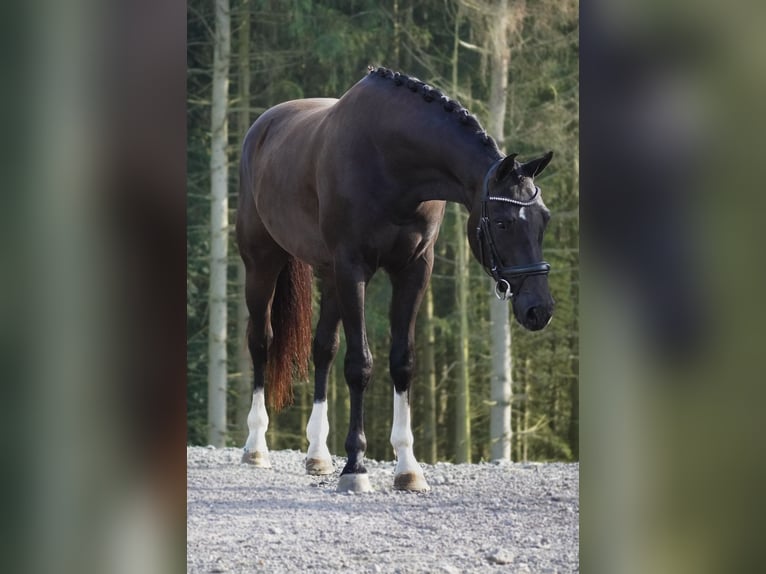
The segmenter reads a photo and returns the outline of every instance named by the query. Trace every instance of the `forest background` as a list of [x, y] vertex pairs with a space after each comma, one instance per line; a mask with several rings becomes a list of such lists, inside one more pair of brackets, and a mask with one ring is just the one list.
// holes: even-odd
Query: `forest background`
[[[546, 330], [527, 333], [509, 317], [510, 306], [493, 308], [492, 284], [477, 262], [467, 255], [465, 228], [467, 213], [453, 205], [448, 208], [437, 245], [433, 277], [417, 324], [417, 374], [411, 391], [416, 454], [423, 462], [489, 460], [499, 458], [492, 446], [505, 442], [505, 457], [515, 460], [579, 460], [579, 171], [578, 6], [576, 0], [388, 0], [288, 1], [266, 0], [192, 0], [188, 3], [187, 332], [187, 444], [244, 445], [251, 392], [251, 368], [244, 338], [247, 313], [244, 303], [242, 271], [233, 236], [240, 144], [248, 127], [269, 107], [286, 100], [307, 97], [339, 97], [366, 74], [368, 65], [379, 65], [416, 76], [458, 100], [480, 119], [503, 151], [527, 158], [551, 149], [555, 159], [538, 182], [553, 216], [544, 240], [544, 256], [553, 266], [548, 280], [557, 308]], [[382, 272], [370, 282], [367, 299], [367, 327], [374, 364], [373, 382], [364, 399], [368, 457], [385, 460], [393, 457], [388, 439], [392, 417], [391, 384], [388, 372], [390, 284]], [[312, 381], [296, 381], [294, 406], [272, 414], [268, 438], [271, 449], [306, 448], [305, 428], [312, 404]], [[348, 394], [342, 374], [343, 336], [328, 389], [331, 453], [342, 455], [348, 418]], [[492, 419], [498, 415], [511, 425], [499, 436]], [[497, 328], [511, 330], [498, 339]]]

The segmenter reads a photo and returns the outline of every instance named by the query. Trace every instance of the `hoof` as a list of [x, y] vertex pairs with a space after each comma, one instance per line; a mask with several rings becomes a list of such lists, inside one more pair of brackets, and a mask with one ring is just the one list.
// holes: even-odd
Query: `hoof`
[[243, 463], [252, 465], [261, 468], [271, 468], [269, 457], [267, 452], [256, 451], [254, 452], [244, 451], [241, 461]]
[[306, 460], [305, 466], [307, 474], [312, 475], [328, 475], [334, 473], [334, 467], [331, 460], [312, 458]]
[[337, 488], [337, 492], [353, 492], [358, 493], [371, 492], [372, 488], [369, 481], [368, 475], [365, 473], [360, 473], [356, 474], [345, 474], [340, 476]]
[[399, 490], [418, 492], [424, 492], [430, 490], [430, 488], [422, 474], [411, 472], [406, 472], [395, 476], [394, 481], [394, 489]]

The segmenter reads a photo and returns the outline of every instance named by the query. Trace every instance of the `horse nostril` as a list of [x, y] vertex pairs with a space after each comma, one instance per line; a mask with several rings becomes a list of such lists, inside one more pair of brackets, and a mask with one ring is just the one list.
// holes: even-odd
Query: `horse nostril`
[[538, 306], [534, 306], [527, 309], [526, 317], [528, 324], [533, 325], [537, 325], [539, 321], [540, 317], [540, 311]]
[[533, 330], [539, 330], [546, 326], [552, 315], [542, 306], [531, 306], [526, 313], [526, 323], [528, 327]]

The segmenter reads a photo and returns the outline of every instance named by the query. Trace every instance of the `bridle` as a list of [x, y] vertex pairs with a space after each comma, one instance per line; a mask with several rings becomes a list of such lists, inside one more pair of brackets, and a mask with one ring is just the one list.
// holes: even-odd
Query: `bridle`
[[[539, 187], [535, 186], [535, 193], [531, 199], [523, 201], [509, 198], [489, 195], [489, 182], [502, 160], [502, 159], [491, 166], [484, 178], [481, 199], [481, 215], [477, 229], [477, 238], [479, 250], [479, 258], [483, 268], [495, 281], [495, 294], [499, 300], [509, 300], [513, 295], [510, 280], [521, 277], [517, 294], [527, 277], [537, 275], [547, 275], [550, 270], [550, 264], [544, 261], [529, 264], [510, 266], [505, 266], [497, 250], [490, 223], [488, 212], [488, 202], [493, 201], [499, 201], [522, 206], [530, 206], [537, 202], [540, 191]], [[485, 242], [488, 250], [488, 259], [485, 253]]]

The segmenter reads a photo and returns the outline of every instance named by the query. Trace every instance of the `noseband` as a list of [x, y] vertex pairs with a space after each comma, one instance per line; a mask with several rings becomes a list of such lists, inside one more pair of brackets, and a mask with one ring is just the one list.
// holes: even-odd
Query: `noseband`
[[530, 200], [522, 201], [504, 197], [490, 196], [488, 188], [490, 179], [503, 159], [501, 159], [490, 168], [484, 178], [481, 199], [481, 216], [477, 230], [480, 263], [484, 269], [495, 281], [495, 294], [499, 300], [509, 300], [513, 295], [510, 280], [521, 278], [517, 292], [521, 289], [523, 282], [527, 277], [535, 275], [547, 275], [550, 270], [550, 264], [544, 261], [530, 264], [511, 266], [504, 266], [497, 250], [490, 223], [488, 212], [488, 202], [493, 201], [500, 201], [521, 206], [529, 206], [535, 203], [540, 192], [539, 187], [535, 186], [535, 193]]

